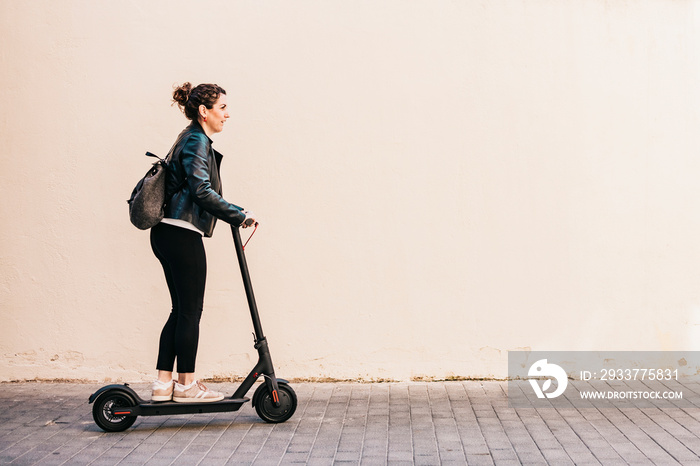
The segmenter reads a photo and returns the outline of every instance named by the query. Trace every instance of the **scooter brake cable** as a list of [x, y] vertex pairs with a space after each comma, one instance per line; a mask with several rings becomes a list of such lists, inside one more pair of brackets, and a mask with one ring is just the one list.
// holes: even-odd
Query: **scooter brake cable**
[[254, 230], [253, 231], [243, 246], [243, 248], [241, 249], [245, 250], [245, 248], [250, 240], [257, 230], [259, 224], [256, 222], [254, 226]]

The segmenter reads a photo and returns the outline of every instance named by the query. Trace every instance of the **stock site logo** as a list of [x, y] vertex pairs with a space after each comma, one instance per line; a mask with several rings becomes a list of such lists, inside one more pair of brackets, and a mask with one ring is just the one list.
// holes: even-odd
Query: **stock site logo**
[[[565, 371], [559, 365], [547, 363], [547, 359], [542, 359], [535, 362], [530, 368], [528, 372], [528, 377], [538, 377], [536, 378], [548, 377], [540, 388], [539, 380], [530, 379], [529, 381], [534, 391], [538, 398], [555, 398], [561, 395], [565, 390], [568, 383], [568, 379]], [[551, 393], [546, 392], [552, 387], [552, 378], [556, 380], [557, 384], [557, 388]]]

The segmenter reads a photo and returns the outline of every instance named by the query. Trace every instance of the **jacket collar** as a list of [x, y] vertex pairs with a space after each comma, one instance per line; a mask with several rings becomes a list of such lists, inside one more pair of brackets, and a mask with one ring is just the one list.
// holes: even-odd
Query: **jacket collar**
[[189, 126], [191, 130], [200, 132], [205, 135], [209, 141], [210, 144], [213, 144], [213, 140], [208, 136], [198, 121], [193, 120]]
[[210, 146], [214, 153], [216, 162], [218, 167], [221, 163], [223, 158], [223, 154], [212, 148], [213, 140], [207, 136], [202, 127], [198, 121], [193, 121], [188, 127], [188, 131], [195, 132], [201, 132], [209, 140]]

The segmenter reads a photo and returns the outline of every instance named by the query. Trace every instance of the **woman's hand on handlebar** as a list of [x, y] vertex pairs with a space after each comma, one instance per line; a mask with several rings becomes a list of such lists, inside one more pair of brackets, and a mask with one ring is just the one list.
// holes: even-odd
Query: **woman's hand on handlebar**
[[259, 224], [258, 223], [256, 216], [252, 212], [245, 210], [243, 212], [246, 216], [244, 220], [241, 225], [241, 228], [246, 228], [255, 225]]

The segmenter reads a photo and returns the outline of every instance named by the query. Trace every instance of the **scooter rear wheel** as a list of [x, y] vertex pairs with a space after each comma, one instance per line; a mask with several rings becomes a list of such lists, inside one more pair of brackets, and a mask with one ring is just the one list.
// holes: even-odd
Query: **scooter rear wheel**
[[135, 402], [130, 396], [120, 391], [108, 391], [102, 395], [94, 402], [92, 411], [94, 420], [99, 427], [108, 432], [120, 432], [125, 430], [131, 426], [136, 421], [136, 416], [117, 416], [112, 413], [117, 408], [121, 408], [135, 406]]
[[266, 382], [259, 386], [254, 395], [255, 405], [256, 411], [260, 418], [269, 423], [279, 423], [284, 422], [290, 418], [295, 412], [297, 405], [297, 398], [293, 389], [287, 384], [283, 382], [278, 382], [278, 394], [280, 403], [280, 407], [275, 407], [271, 393]]

